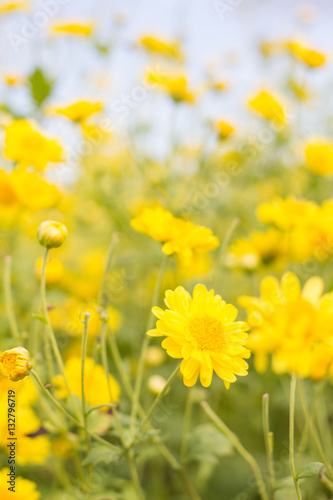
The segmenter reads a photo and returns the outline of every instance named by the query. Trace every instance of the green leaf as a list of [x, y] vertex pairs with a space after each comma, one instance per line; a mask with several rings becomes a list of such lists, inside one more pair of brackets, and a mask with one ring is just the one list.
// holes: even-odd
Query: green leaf
[[95, 465], [102, 462], [107, 464], [114, 463], [118, 461], [121, 455], [121, 453], [102, 445], [96, 445], [91, 448], [88, 454], [85, 458], [82, 463], [84, 465], [91, 465], [89, 464]]
[[298, 473], [297, 475], [297, 479], [308, 478], [317, 476], [318, 478], [320, 470], [324, 467], [324, 464], [320, 462], [312, 462], [303, 467]]
[[39, 320], [40, 321], [45, 324], [49, 324], [48, 323], [47, 319], [43, 316], [39, 314], [32, 313], [32, 317]]
[[40, 107], [49, 96], [51, 93], [54, 85], [54, 81], [47, 77], [43, 71], [39, 68], [36, 68], [34, 72], [30, 75], [28, 79], [30, 92], [33, 99], [36, 105]]
[[233, 446], [226, 436], [225, 436], [212, 424], [208, 423], [197, 426], [194, 430], [189, 439], [188, 450], [188, 461], [205, 462], [217, 463], [220, 457], [232, 454], [233, 450]]

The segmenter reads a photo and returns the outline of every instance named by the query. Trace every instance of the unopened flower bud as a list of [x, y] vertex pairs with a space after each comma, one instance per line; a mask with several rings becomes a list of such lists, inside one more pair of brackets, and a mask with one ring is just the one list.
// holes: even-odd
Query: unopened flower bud
[[67, 236], [68, 232], [66, 227], [64, 224], [54, 221], [43, 221], [39, 226], [37, 234], [39, 242], [43, 246], [49, 249], [59, 247], [63, 243]]
[[30, 360], [29, 353], [25, 348], [21, 347], [17, 347], [10, 350], [6, 350], [0, 354], [0, 374], [4, 377], [13, 381], [17, 381], [22, 379], [29, 374], [32, 368], [32, 364]]

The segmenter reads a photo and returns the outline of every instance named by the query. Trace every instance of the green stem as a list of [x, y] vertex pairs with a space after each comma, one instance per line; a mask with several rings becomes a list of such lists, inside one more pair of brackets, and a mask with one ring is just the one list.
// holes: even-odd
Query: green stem
[[260, 468], [257, 462], [253, 456], [247, 451], [241, 443], [239, 439], [214, 412], [206, 401], [202, 401], [201, 405], [208, 416], [215, 424], [226, 436], [230, 441], [239, 453], [248, 463], [252, 469], [255, 476], [259, 492], [262, 500], [269, 500], [268, 494], [266, 488], [261, 472]]
[[298, 391], [300, 399], [301, 405], [305, 420], [307, 424], [314, 443], [316, 447], [321, 459], [325, 466], [328, 474], [331, 480], [333, 480], [333, 471], [332, 466], [329, 460], [326, 455], [320, 439], [313, 421], [309, 407], [306, 398], [303, 381], [302, 379], [299, 379], [298, 387]]
[[154, 411], [166, 393], [172, 382], [176, 377], [180, 371], [180, 365], [178, 365], [176, 369], [175, 369], [167, 380], [165, 384], [165, 385], [161, 391], [157, 396], [143, 419], [139, 428], [135, 434], [130, 445], [131, 448], [134, 445], [136, 440], [143, 430], [146, 424], [149, 420]]
[[275, 494], [275, 475], [274, 471], [273, 448], [273, 434], [270, 430], [269, 425], [269, 395], [264, 393], [262, 401], [263, 426], [263, 431], [264, 435], [265, 445], [269, 475], [271, 500], [274, 500]]
[[16, 320], [13, 300], [11, 286], [11, 268], [12, 260], [11, 256], [7, 255], [4, 258], [4, 291], [6, 307], [11, 332], [15, 341], [17, 345], [20, 345], [20, 335], [17, 324]]
[[212, 287], [215, 290], [218, 284], [218, 280], [220, 275], [220, 269], [222, 266], [225, 259], [227, 248], [229, 244], [233, 234], [239, 222], [239, 218], [234, 218], [236, 219], [233, 219], [229, 227], [225, 236], [216, 260], [216, 266]]
[[[75, 424], [80, 428], [85, 429], [81, 422], [72, 415], [64, 408], [61, 405], [52, 395], [45, 387], [42, 382], [37, 373], [32, 369], [30, 373], [34, 378], [42, 392], [48, 399], [54, 405], [71, 421]], [[87, 432], [91, 437], [105, 446], [119, 453], [122, 453], [122, 450], [118, 447], [107, 441], [96, 434], [92, 432], [87, 429]]]
[[[48, 253], [48, 249], [46, 247], [45, 250], [41, 275], [41, 289], [40, 287], [42, 306], [43, 314], [47, 322], [47, 330], [48, 334], [53, 350], [55, 356], [62, 375], [64, 379], [74, 410], [77, 416], [79, 421], [81, 420], [81, 414], [78, 407], [77, 403], [71, 390], [65, 372], [65, 368], [52, 326], [49, 315], [47, 307], [46, 294], [46, 269]], [[50, 360], [47, 361], [50, 362]]]
[[87, 426], [86, 407], [85, 384], [85, 363], [87, 355], [87, 349], [88, 329], [90, 317], [90, 313], [86, 312], [84, 316], [83, 325], [82, 345], [81, 350], [81, 384], [82, 402], [82, 406], [83, 424], [86, 431], [86, 436], [87, 448], [88, 452], [90, 448], [90, 444], [87, 432]]
[[[149, 337], [145, 334], [142, 344], [139, 358], [135, 384], [133, 398], [131, 416], [131, 420], [130, 429], [132, 434], [134, 432], [135, 424], [140, 398], [141, 388], [143, 379], [144, 365], [146, 357], [148, 345], [149, 345]], [[163, 258], [160, 269], [155, 286], [153, 294], [152, 303], [152, 307], [157, 305], [159, 295], [162, 281], [165, 272], [167, 260], [166, 254]], [[147, 324], [146, 331], [150, 330], [153, 326], [155, 318], [150, 310], [149, 318]]]
[[184, 416], [182, 436], [180, 454], [180, 461], [183, 465], [186, 461], [187, 448], [189, 432], [190, 432], [191, 422], [193, 403], [193, 390], [189, 389], [186, 403]]
[[298, 500], [302, 500], [301, 494], [297, 477], [295, 465], [294, 450], [294, 443], [295, 437], [294, 439], [295, 425], [295, 394], [296, 390], [297, 376], [293, 373], [291, 377], [290, 390], [290, 404], [289, 427], [289, 452], [290, 466], [293, 479], [297, 495]]
[[131, 450], [127, 452], [126, 451], [125, 456], [126, 460], [131, 477], [135, 488], [138, 500], [145, 500], [145, 498], [140, 482], [137, 470], [136, 468]]

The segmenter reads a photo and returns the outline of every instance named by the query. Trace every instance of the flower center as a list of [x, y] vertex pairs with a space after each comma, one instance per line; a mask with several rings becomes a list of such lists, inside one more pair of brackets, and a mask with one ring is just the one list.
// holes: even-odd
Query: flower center
[[3, 363], [3, 364], [5, 368], [8, 372], [10, 372], [16, 368], [16, 355], [14, 354], [7, 354], [4, 356]]
[[196, 316], [189, 321], [188, 328], [191, 336], [196, 343], [198, 348], [203, 349], [209, 350], [215, 352], [220, 352], [223, 348], [225, 342], [224, 333], [224, 328], [222, 322], [214, 317], [207, 315], [203, 315], [199, 316]]

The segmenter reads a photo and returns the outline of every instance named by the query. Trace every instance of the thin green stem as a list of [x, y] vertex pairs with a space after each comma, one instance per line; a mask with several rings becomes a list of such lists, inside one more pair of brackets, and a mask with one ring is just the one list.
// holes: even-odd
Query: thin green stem
[[[132, 433], [134, 433], [135, 424], [140, 398], [141, 388], [143, 379], [144, 365], [146, 357], [148, 345], [149, 345], [149, 338], [145, 333], [144, 338], [142, 344], [140, 353], [139, 358], [134, 391], [133, 398], [131, 416], [131, 421], [130, 428]], [[165, 271], [168, 257], [165, 255], [163, 258], [157, 279], [154, 290], [152, 300], [152, 307], [157, 305], [159, 295], [162, 281], [164, 276]], [[153, 326], [155, 318], [150, 310], [149, 318], [147, 324], [146, 331], [150, 330]]]
[[223, 432], [233, 445], [238, 452], [251, 467], [255, 476], [259, 492], [262, 500], [269, 500], [269, 498], [259, 465], [255, 459], [244, 447], [241, 443], [239, 439], [214, 412], [206, 401], [202, 401], [201, 405], [208, 416], [219, 429]]
[[84, 316], [83, 325], [82, 343], [81, 350], [81, 383], [82, 405], [83, 423], [86, 433], [86, 437], [87, 447], [88, 451], [90, 448], [90, 444], [88, 435], [87, 430], [86, 404], [85, 387], [85, 363], [87, 355], [87, 349], [88, 329], [90, 317], [90, 313], [86, 312]]
[[297, 477], [295, 465], [295, 455], [294, 451], [295, 443], [294, 444], [295, 438], [294, 436], [295, 432], [295, 394], [296, 390], [297, 376], [293, 373], [291, 377], [290, 390], [290, 403], [289, 426], [289, 452], [290, 466], [293, 479], [298, 500], [302, 500], [301, 494]]
[[4, 292], [7, 314], [12, 335], [17, 345], [20, 345], [20, 335], [16, 320], [13, 300], [11, 286], [11, 267], [12, 261], [11, 256], [7, 255], [4, 258], [4, 274], [3, 278]]
[[262, 409], [263, 425], [263, 429], [265, 444], [266, 453], [267, 459], [267, 463], [269, 475], [270, 487], [270, 492], [271, 500], [274, 500], [275, 494], [275, 475], [274, 471], [273, 444], [273, 434], [270, 430], [269, 421], [269, 395], [264, 393], [262, 400]]
[[214, 275], [213, 283], [212, 286], [215, 290], [218, 284], [218, 280], [220, 275], [220, 269], [222, 266], [225, 259], [227, 248], [229, 244], [233, 234], [239, 222], [239, 218], [234, 218], [236, 219], [233, 219], [229, 227], [225, 236], [222, 244], [219, 251], [216, 262], [216, 267]]
[[[30, 373], [34, 378], [43, 394], [47, 397], [49, 401], [59, 409], [66, 417], [80, 428], [85, 429], [81, 422], [72, 415], [64, 408], [62, 406], [52, 395], [45, 387], [37, 373], [32, 369]], [[92, 432], [87, 429], [88, 434], [94, 439], [102, 444], [107, 447], [122, 454], [122, 450], [118, 447], [107, 441], [96, 434]]]
[[40, 287], [42, 306], [43, 314], [47, 322], [46, 328], [48, 333], [49, 338], [53, 349], [54, 354], [63, 377], [75, 412], [79, 421], [81, 420], [81, 414], [78, 407], [77, 403], [71, 390], [65, 373], [65, 368], [52, 326], [49, 315], [47, 306], [46, 293], [46, 269], [48, 253], [48, 249], [45, 248], [42, 270], [41, 275], [41, 289]]
[[190, 432], [192, 414], [193, 402], [193, 390], [189, 389], [185, 408], [183, 426], [181, 445], [180, 454], [180, 461], [183, 465], [186, 461], [187, 449], [189, 432]]
[[135, 488], [138, 500], [145, 500], [145, 496], [141, 487], [141, 486], [137, 470], [135, 466], [135, 465], [132, 452], [130, 451], [126, 452], [125, 455], [126, 460], [131, 477]]
[[165, 385], [161, 391], [157, 396], [143, 419], [139, 428], [136, 432], [132, 440], [130, 447], [131, 447], [135, 444], [136, 440], [139, 436], [143, 430], [145, 426], [149, 420], [154, 411], [160, 402], [163, 398], [171, 384], [176, 377], [180, 371], [180, 365], [178, 365], [167, 380], [165, 384]]

